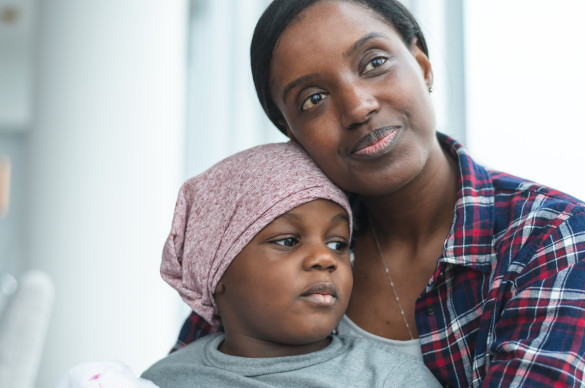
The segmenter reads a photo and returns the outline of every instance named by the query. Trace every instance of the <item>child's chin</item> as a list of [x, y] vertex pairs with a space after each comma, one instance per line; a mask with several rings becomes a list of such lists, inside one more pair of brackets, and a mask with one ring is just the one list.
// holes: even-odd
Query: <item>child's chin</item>
[[332, 334], [336, 327], [336, 325], [324, 325], [321, 327], [315, 327], [311, 330], [304, 333], [299, 339], [299, 344], [307, 344], [316, 343], [324, 340], [328, 338]]

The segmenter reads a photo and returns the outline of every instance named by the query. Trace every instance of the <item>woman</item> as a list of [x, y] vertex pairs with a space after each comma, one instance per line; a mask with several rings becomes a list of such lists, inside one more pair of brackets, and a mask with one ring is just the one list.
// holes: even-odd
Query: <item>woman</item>
[[[394, 0], [274, 0], [259, 20], [251, 45], [252, 70], [259, 99], [272, 122], [291, 139], [301, 145], [332, 180], [355, 198], [360, 220], [355, 242], [354, 290], [340, 331], [378, 338], [417, 354], [445, 386], [579, 386], [585, 377], [585, 208], [579, 200], [545, 187], [505, 174], [486, 170], [474, 162], [459, 143], [435, 131], [435, 115], [430, 97], [434, 77], [423, 34], [411, 14]], [[179, 346], [213, 330], [193, 315], [187, 320], [180, 337]]]

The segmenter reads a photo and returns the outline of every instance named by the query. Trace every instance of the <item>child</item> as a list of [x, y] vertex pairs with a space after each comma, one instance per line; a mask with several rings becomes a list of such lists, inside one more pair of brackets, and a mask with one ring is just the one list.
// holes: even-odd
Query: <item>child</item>
[[170, 235], [164, 247], [161, 275], [193, 310], [215, 326], [223, 326], [224, 332], [207, 336], [173, 353], [151, 366], [142, 376], [162, 387], [225, 386], [249, 387], [272, 386], [297, 386], [430, 387], [439, 385], [422, 362], [375, 342], [357, 338], [331, 335], [343, 315], [349, 300], [352, 284], [349, 244], [352, 223], [350, 206], [344, 193], [329, 180], [296, 143], [279, 143], [255, 147], [227, 158], [202, 174], [187, 181], [180, 190]]

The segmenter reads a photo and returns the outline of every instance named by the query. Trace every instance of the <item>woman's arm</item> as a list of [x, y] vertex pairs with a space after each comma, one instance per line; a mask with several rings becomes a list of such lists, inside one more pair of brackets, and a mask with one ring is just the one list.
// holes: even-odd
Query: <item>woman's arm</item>
[[585, 214], [579, 213], [570, 217], [562, 224], [555, 228], [542, 245], [534, 252], [531, 260], [511, 284], [510, 290], [513, 295], [503, 307], [500, 315], [495, 322], [489, 347], [489, 364], [482, 386], [517, 386], [528, 387], [561, 386], [566, 387], [581, 386], [585, 378]]
[[187, 345], [192, 342], [209, 334], [213, 334], [223, 330], [220, 328], [214, 327], [201, 317], [194, 312], [191, 312], [182, 327], [177, 341], [171, 350], [171, 353]]

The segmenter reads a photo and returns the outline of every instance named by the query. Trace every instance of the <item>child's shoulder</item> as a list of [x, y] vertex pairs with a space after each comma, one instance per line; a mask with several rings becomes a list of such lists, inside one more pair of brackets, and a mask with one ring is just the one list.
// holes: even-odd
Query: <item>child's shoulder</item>
[[205, 356], [208, 349], [218, 346], [223, 339], [224, 333], [211, 334], [201, 338], [170, 354], [156, 362], [145, 371], [141, 376], [150, 380], [156, 381], [155, 377], [164, 376], [186, 370], [192, 369], [194, 365], [201, 365], [201, 361]]
[[347, 348], [346, 352], [351, 352], [361, 356], [374, 358], [383, 357], [387, 362], [388, 358], [397, 362], [402, 362], [406, 360], [414, 360], [422, 363], [422, 361], [418, 360], [414, 357], [398, 351], [391, 345], [380, 342], [373, 339], [366, 338], [353, 335], [340, 335], [336, 336]]
[[340, 335], [336, 337], [347, 347], [345, 354], [348, 365], [361, 365], [365, 368], [370, 370], [375, 374], [383, 374], [384, 386], [398, 387], [399, 386], [423, 386], [428, 387], [441, 386], [422, 361], [414, 356], [408, 355], [400, 352], [390, 345], [371, 339], [349, 335]]

